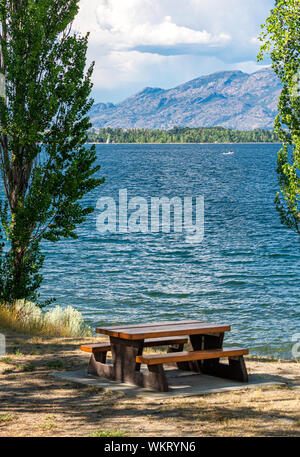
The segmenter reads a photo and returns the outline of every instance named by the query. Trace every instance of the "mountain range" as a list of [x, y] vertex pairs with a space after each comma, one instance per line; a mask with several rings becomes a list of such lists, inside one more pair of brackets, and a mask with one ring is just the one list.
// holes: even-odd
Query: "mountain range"
[[94, 128], [108, 127], [125, 129], [132, 128], [169, 129], [175, 126], [184, 127], [205, 127], [220, 126], [242, 130], [251, 130], [255, 128], [272, 128], [277, 111], [278, 98], [281, 90], [281, 83], [271, 68], [266, 68], [250, 74], [240, 71], [227, 71], [219, 72], [197, 78], [171, 89], [166, 89], [148, 87], [119, 103], [99, 103], [94, 105], [89, 114]]

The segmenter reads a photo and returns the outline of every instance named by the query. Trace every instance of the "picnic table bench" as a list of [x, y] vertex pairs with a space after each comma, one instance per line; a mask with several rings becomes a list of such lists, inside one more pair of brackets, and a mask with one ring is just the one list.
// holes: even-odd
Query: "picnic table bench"
[[[176, 364], [178, 369], [203, 373], [244, 382], [249, 381], [243, 355], [248, 354], [248, 349], [236, 347], [223, 347], [224, 332], [230, 331], [230, 326], [225, 324], [208, 323], [196, 320], [186, 320], [184, 321], [172, 321], [134, 325], [102, 327], [95, 329], [97, 333], [108, 335], [111, 343], [100, 343], [80, 346], [83, 351], [91, 353], [88, 369], [88, 373], [144, 387], [150, 387], [160, 391], [168, 391], [169, 387], [163, 364]], [[168, 346], [168, 352], [163, 354], [142, 354], [145, 347]], [[106, 363], [106, 355], [109, 350], [112, 354], [112, 364]], [[189, 336], [191, 351], [183, 351], [185, 345], [188, 341]], [[141, 364], [146, 364], [149, 372], [141, 372]], [[228, 358], [229, 364], [220, 363], [220, 358]]]

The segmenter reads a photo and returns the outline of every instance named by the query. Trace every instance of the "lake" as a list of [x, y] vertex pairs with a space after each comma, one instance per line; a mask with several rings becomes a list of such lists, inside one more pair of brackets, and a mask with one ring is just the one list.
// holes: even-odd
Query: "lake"
[[[65, 240], [57, 244], [43, 243], [47, 255], [43, 270], [44, 282], [41, 290], [42, 300], [55, 296], [59, 305], [71, 305], [83, 313], [85, 319], [91, 326], [162, 320], [201, 319], [211, 322], [231, 323], [233, 329], [225, 337], [225, 342], [242, 344], [251, 349], [251, 353], [291, 357], [292, 337], [299, 331], [300, 273], [300, 247], [298, 235], [282, 226], [274, 206], [274, 199], [277, 189], [276, 161], [279, 144], [265, 144], [204, 145], [198, 144], [166, 145], [130, 145], [105, 144], [96, 146], [98, 159], [102, 166], [100, 175], [106, 177], [106, 183], [85, 198], [83, 203], [95, 206], [99, 197], [113, 197], [117, 202], [119, 189], [127, 189], [128, 197], [204, 197], [204, 239], [197, 243], [187, 243], [185, 233], [98, 233], [96, 223], [100, 210], [96, 210], [78, 230], [79, 240]], [[230, 150], [234, 151], [234, 155], [222, 155]]]

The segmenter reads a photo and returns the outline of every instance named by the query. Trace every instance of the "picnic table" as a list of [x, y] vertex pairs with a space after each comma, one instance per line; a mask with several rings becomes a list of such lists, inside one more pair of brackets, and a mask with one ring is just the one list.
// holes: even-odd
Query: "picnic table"
[[[248, 349], [236, 347], [223, 347], [224, 332], [230, 331], [230, 326], [226, 324], [210, 323], [197, 320], [183, 320], [181, 321], [166, 321], [162, 322], [116, 326], [102, 327], [96, 328], [96, 333], [108, 335], [111, 343], [100, 343], [80, 346], [82, 350], [91, 353], [88, 369], [88, 373], [113, 380], [133, 384], [139, 386], [153, 388], [160, 391], [169, 391], [169, 386], [164, 368], [164, 364], [176, 364], [177, 369], [197, 372], [244, 382], [249, 381], [243, 355], [248, 354]], [[168, 352], [159, 354], [143, 354], [143, 348], [155, 346], [168, 346]], [[109, 350], [112, 355], [112, 364], [107, 363], [106, 356]], [[141, 363], [148, 366], [148, 372], [141, 371]], [[228, 358], [229, 364], [220, 363], [220, 358]], [[184, 351], [184, 345], [189, 342], [191, 350]]]

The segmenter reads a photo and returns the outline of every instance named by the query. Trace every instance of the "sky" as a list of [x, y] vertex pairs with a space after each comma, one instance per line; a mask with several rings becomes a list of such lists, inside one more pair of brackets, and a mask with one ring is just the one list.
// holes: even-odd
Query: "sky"
[[88, 55], [88, 62], [95, 61], [93, 80], [94, 86], [92, 94], [96, 102], [119, 102], [148, 86], [167, 89], [203, 75], [226, 70], [241, 70], [249, 74], [269, 64], [268, 60], [258, 64], [256, 58], [260, 45], [257, 38], [260, 31], [260, 25], [264, 23], [274, 5], [274, 0], [80, 0], [80, 11], [73, 24], [73, 29], [83, 34], [90, 32]]

